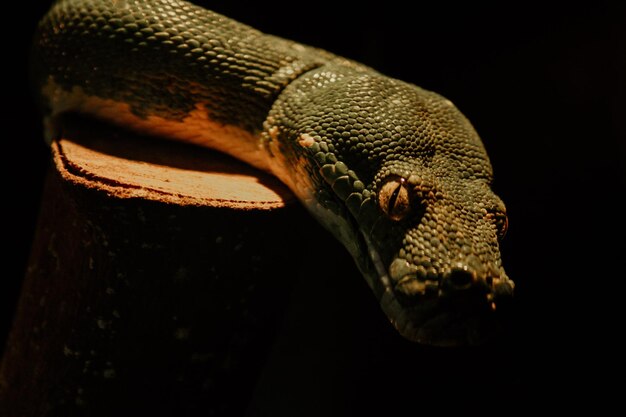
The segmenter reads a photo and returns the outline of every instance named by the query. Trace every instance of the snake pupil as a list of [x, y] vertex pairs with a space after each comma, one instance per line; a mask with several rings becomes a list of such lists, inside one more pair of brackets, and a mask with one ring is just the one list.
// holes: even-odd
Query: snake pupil
[[389, 199], [388, 208], [388, 213], [393, 214], [397, 211], [396, 208], [396, 204], [402, 185], [401, 183], [398, 183], [396, 188], [394, 190]]
[[508, 229], [508, 218], [506, 215], [502, 214], [503, 215], [499, 216], [497, 220], [498, 236], [499, 239], [502, 240], [506, 234]]

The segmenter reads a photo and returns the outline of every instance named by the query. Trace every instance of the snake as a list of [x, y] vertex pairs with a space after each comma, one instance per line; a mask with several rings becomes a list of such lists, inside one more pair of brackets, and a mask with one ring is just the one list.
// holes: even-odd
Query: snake
[[212, 148], [274, 175], [289, 188], [309, 213], [346, 248], [389, 320], [402, 336], [417, 343], [440, 346], [482, 344], [497, 318], [496, 307], [512, 297], [514, 285], [502, 266], [500, 244], [508, 226], [505, 204], [492, 190], [493, 170], [485, 148], [474, 127], [449, 99], [413, 84], [385, 76], [371, 67], [314, 47], [268, 34], [188, 2], [179, 0], [58, 0], [38, 24], [32, 47], [32, 79], [43, 114], [46, 140], [52, 140], [58, 133], [58, 119], [65, 113], [80, 113], [135, 131]]

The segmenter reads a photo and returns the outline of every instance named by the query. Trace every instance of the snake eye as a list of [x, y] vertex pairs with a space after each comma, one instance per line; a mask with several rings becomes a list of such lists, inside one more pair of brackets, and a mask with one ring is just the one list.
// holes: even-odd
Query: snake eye
[[498, 213], [496, 214], [495, 215], [495, 220], [498, 238], [500, 240], [502, 240], [506, 234], [508, 229], [508, 218], [506, 214], [502, 213]]
[[489, 221], [495, 223], [497, 237], [500, 242], [505, 236], [507, 232], [508, 228], [508, 218], [506, 212], [506, 208], [504, 204], [500, 199], [496, 197], [487, 208], [487, 217]]
[[378, 198], [380, 207], [382, 210], [391, 220], [396, 221], [402, 220], [410, 212], [410, 205], [409, 192], [405, 184], [405, 178], [395, 178], [385, 183], [380, 190]]
[[505, 212], [497, 210], [494, 210], [489, 212], [488, 216], [490, 220], [494, 222], [495, 224], [497, 236], [500, 241], [504, 238], [508, 229], [508, 218]]

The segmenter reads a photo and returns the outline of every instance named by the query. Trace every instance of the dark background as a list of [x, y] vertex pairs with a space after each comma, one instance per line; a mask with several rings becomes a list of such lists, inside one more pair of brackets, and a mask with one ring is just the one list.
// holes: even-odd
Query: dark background
[[[438, 92], [452, 100], [474, 124], [487, 147], [495, 172], [495, 190], [507, 204], [511, 226], [502, 248], [505, 268], [517, 284], [515, 309], [507, 335], [497, 344], [481, 349], [438, 350], [419, 347], [402, 340], [390, 329], [361, 279], [351, 278], [329, 297], [322, 288], [296, 289], [296, 300], [257, 394], [258, 408], [275, 409], [273, 415], [290, 415], [356, 415], [363, 412], [418, 411], [425, 405], [480, 411], [508, 411], [533, 406], [543, 399], [558, 408], [591, 404], [596, 408], [606, 406], [614, 395], [607, 375], [623, 373], [624, 358], [617, 358], [618, 338], [624, 330], [621, 285], [624, 279], [624, 218], [626, 131], [624, 123], [626, 10], [619, 1], [577, 5], [569, 3], [536, 1], [453, 5], [446, 2], [385, 2], [344, 8], [338, 1], [295, 2], [275, 1], [200, 2], [221, 13], [264, 31], [317, 46], [362, 62], [390, 75]], [[0, 282], [0, 343], [4, 339], [15, 304], [33, 235], [48, 154], [42, 140], [40, 119], [30, 95], [27, 73], [27, 54], [30, 36], [48, 4], [24, 2], [21, 11], [17, 29], [3, 28], [11, 57], [2, 63], [9, 74], [4, 76], [4, 231], [6, 269]], [[316, 330], [302, 330], [313, 324]]]

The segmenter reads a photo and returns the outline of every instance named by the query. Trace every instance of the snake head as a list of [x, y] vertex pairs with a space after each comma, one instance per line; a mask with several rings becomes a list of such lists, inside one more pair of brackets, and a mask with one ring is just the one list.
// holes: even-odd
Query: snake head
[[[501, 265], [499, 243], [506, 232], [507, 219], [503, 203], [490, 189], [487, 181], [480, 178], [461, 178], [457, 175], [435, 174], [438, 169], [413, 162], [409, 164], [396, 161], [383, 170], [376, 182], [375, 198], [382, 214], [361, 232], [368, 247], [377, 254], [371, 261], [363, 260], [365, 274], [382, 283], [381, 306], [398, 330], [407, 338], [420, 342], [438, 345], [476, 344], [485, 340], [496, 323], [496, 308], [511, 296], [514, 286]], [[449, 165], [442, 161], [434, 161], [434, 166]]]
[[512, 295], [514, 286], [501, 265], [499, 243], [506, 231], [507, 221], [504, 204], [491, 190], [492, 168], [481, 140], [467, 119], [445, 98], [415, 86], [371, 73], [350, 73], [325, 68], [310, 73], [290, 85], [279, 98], [266, 124], [266, 140], [283, 159], [274, 172], [289, 184], [312, 214], [336, 236], [350, 252], [389, 319], [404, 337], [421, 343], [439, 345], [463, 345], [480, 343], [490, 331], [499, 305]]

